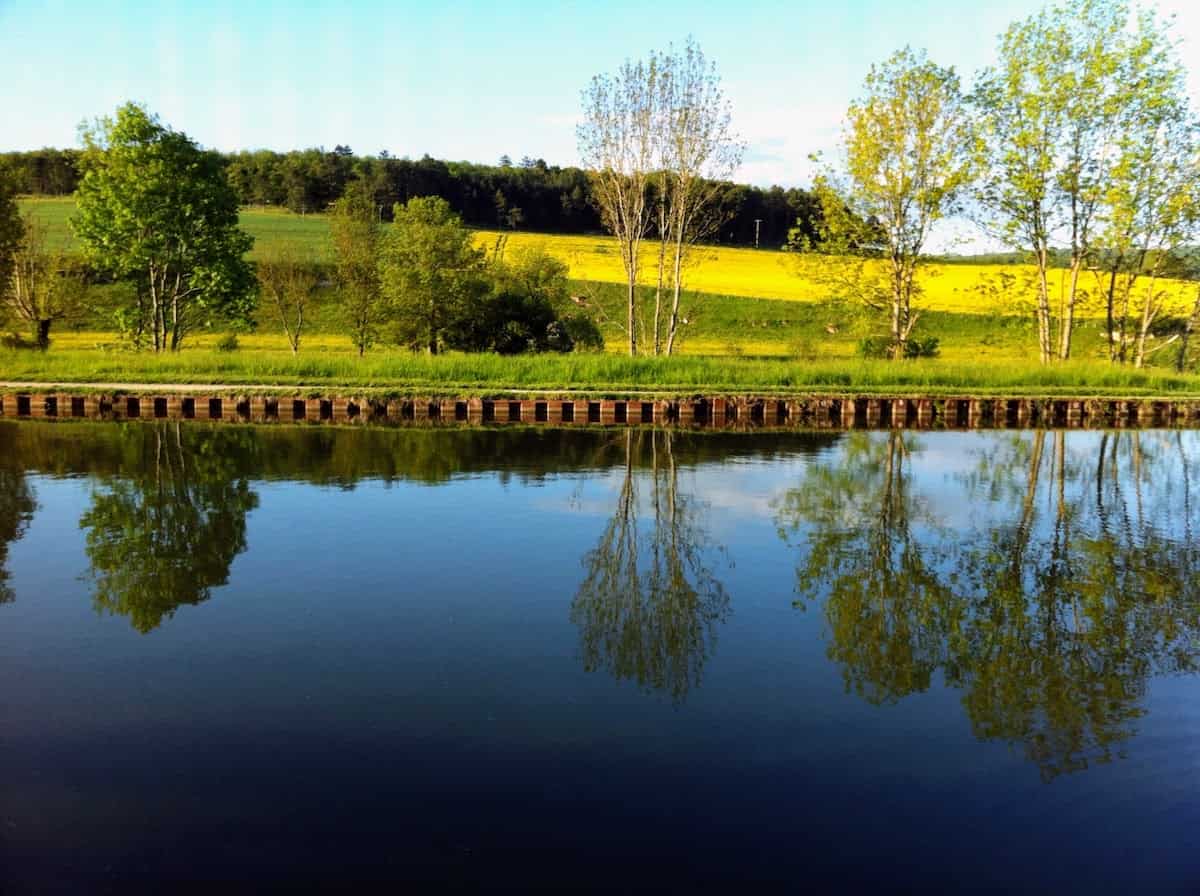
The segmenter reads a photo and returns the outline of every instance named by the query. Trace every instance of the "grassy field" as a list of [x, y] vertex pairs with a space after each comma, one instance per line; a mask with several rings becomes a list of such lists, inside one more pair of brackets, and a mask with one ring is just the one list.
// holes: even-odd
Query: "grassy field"
[[[680, 358], [667, 361], [622, 359], [613, 357], [422, 359], [397, 350], [376, 350], [360, 361], [338, 327], [335, 296], [327, 293], [311, 314], [300, 358], [294, 358], [265, 305], [252, 332], [239, 334], [240, 350], [229, 355], [212, 350], [223, 332], [197, 333], [178, 357], [154, 358], [128, 352], [100, 318], [56, 330], [48, 355], [0, 351], [0, 377], [11, 379], [186, 381], [319, 385], [342, 382], [353, 385], [476, 390], [488, 384], [527, 388], [583, 387], [614, 390], [657, 387], [672, 392], [691, 388], [874, 389], [951, 390], [964, 385], [1001, 391], [1126, 391], [1133, 394], [1200, 389], [1197, 378], [1114, 370], [1100, 361], [1104, 353], [1102, 320], [1085, 317], [1076, 334], [1076, 355], [1082, 363], [1046, 370], [1028, 363], [1035, 344], [1031, 318], [991, 306], [976, 287], [1015, 266], [947, 265], [931, 280], [930, 293], [941, 290], [920, 323], [919, 332], [940, 338], [940, 359], [899, 365], [865, 363], [857, 358], [854, 316], [823, 297], [817, 287], [798, 273], [795, 256], [780, 252], [703, 248], [687, 282], [707, 291], [689, 290], [685, 296]], [[600, 317], [611, 355], [623, 351], [623, 277], [613, 241], [605, 237], [553, 236], [517, 233], [509, 236], [509, 250], [540, 244], [571, 265], [572, 292]], [[242, 222], [261, 248], [288, 239], [322, 251], [327, 247], [327, 224], [321, 215], [300, 216], [277, 210], [246, 210]], [[69, 247], [71, 199], [25, 199], [25, 206], [47, 222], [53, 241]], [[480, 231], [480, 242], [491, 246], [497, 234]], [[641, 298], [648, 309], [652, 292], [646, 287]]]
[[18, 381], [113, 383], [215, 383], [318, 388], [332, 386], [380, 389], [399, 394], [503, 395], [530, 389], [546, 393], [679, 395], [729, 392], [800, 393], [960, 394], [968, 387], [972, 395], [1078, 395], [1101, 394], [1134, 396], [1200, 394], [1200, 376], [1114, 368], [1110, 365], [1082, 362], [1046, 367], [1028, 363], [966, 364], [941, 360], [894, 363], [863, 360], [795, 362], [757, 358], [678, 357], [633, 359], [610, 354], [580, 354], [504, 357], [485, 354], [450, 354], [432, 357], [394, 349], [380, 350], [361, 359], [349, 353], [313, 350], [296, 357], [275, 350], [223, 353], [197, 346], [170, 356], [59, 347], [46, 354], [0, 349], [0, 369], [5, 379]]
[[[684, 278], [688, 289], [699, 293], [811, 303], [824, 301], [830, 293], [801, 256], [779, 251], [721, 247], [698, 247]], [[1012, 298], [995, 295], [1002, 276], [1009, 276], [1019, 285], [1033, 271], [1029, 266], [952, 264], [931, 267], [923, 279], [922, 306], [932, 311], [979, 314], [1013, 314]], [[573, 280], [623, 284], [625, 277], [616, 243], [608, 236], [551, 235], [517, 232], [507, 234], [509, 250], [538, 246], [568, 263]], [[242, 226], [255, 237], [258, 249], [285, 241], [305, 245], [319, 252], [328, 251], [327, 225], [323, 214], [299, 215], [277, 209], [253, 208], [242, 212]], [[23, 205], [46, 222], [56, 245], [71, 245], [72, 238], [67, 222], [75, 206], [71, 198], [23, 199]], [[1155, 287], [1167, 290], [1170, 310], [1180, 312], [1191, 307], [1196, 286], [1176, 281], [1160, 281]], [[1084, 314], [1099, 314], [1102, 285], [1096, 274], [1088, 272], [1083, 276]], [[479, 245], [494, 246], [499, 232], [478, 231]], [[648, 276], [656, 256], [655, 243], [646, 243], [645, 263]], [[1055, 271], [1053, 287], [1061, 295], [1066, 271]]]

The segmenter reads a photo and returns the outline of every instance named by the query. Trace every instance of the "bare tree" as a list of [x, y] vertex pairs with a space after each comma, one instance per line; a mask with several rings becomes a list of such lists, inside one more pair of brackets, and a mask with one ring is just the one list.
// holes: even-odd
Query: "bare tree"
[[[722, 182], [731, 178], [740, 165], [745, 145], [733, 131], [731, 106], [725, 95], [715, 63], [707, 59], [696, 42], [690, 37], [679, 52], [672, 48], [660, 60], [658, 115], [658, 148], [663, 187], [660, 234], [665, 250], [660, 252], [660, 290], [664, 279], [661, 266], [669, 259], [671, 266], [669, 273], [672, 296], [666, 336], [666, 355], [673, 353], [678, 332], [683, 271], [687, 254], [695, 243], [715, 233], [727, 217], [718, 202]], [[659, 349], [659, 309], [656, 301], [655, 354]]]
[[46, 246], [46, 226], [31, 214], [23, 217], [23, 233], [14, 253], [12, 275], [4, 295], [5, 303], [15, 316], [30, 326], [38, 347], [43, 350], [49, 347], [51, 327], [54, 323], [74, 316], [79, 311], [85, 286], [83, 278], [74, 263], [62, 252], [50, 252]]
[[282, 325], [293, 354], [298, 354], [307, 310], [321, 281], [317, 260], [294, 243], [285, 243], [276, 247], [257, 263], [257, 274], [262, 292], [268, 297]]
[[638, 347], [637, 292], [642, 244], [651, 223], [652, 206], [647, 195], [655, 161], [657, 105], [659, 97], [660, 60], [654, 53], [645, 61], [626, 61], [615, 75], [596, 75], [582, 94], [583, 121], [576, 130], [582, 164], [589, 170], [594, 197], [599, 205], [603, 224], [617, 239], [627, 280], [627, 333], [630, 356], [636, 355]]

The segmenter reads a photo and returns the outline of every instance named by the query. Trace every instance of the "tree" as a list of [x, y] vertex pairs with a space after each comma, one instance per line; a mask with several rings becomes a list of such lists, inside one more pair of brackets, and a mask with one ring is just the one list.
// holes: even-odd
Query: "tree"
[[276, 247], [257, 262], [256, 269], [261, 291], [269, 300], [284, 330], [293, 354], [298, 354], [307, 312], [321, 280], [319, 264], [313, 256], [294, 243], [285, 243]]
[[[1069, 0], [1010, 26], [1000, 40], [998, 65], [983, 72], [973, 98], [980, 114], [987, 160], [977, 194], [993, 231], [1010, 246], [1030, 252], [1038, 270], [1036, 309], [1040, 357], [1043, 362], [1070, 357], [1076, 311], [1081, 300], [1080, 275], [1092, 250], [1099, 211], [1119, 156], [1113, 149], [1126, 121], [1125, 110], [1145, 94], [1141, 77], [1147, 51], [1147, 17], [1139, 17], [1132, 29], [1126, 0]], [[1049, 275], [1052, 247], [1061, 243], [1067, 247], [1068, 268], [1058, 321], [1052, 311]]]
[[373, 199], [362, 185], [357, 183], [332, 205], [329, 222], [342, 317], [360, 357], [378, 338], [386, 313], [377, 267], [381, 230]]
[[136, 283], [136, 308], [126, 309], [125, 324], [137, 336], [149, 332], [154, 351], [178, 350], [187, 333], [220, 319], [247, 322], [254, 307], [255, 285], [252, 271], [245, 258], [253, 239], [238, 228], [238, 198], [227, 178], [223, 159], [216, 153], [203, 150], [186, 135], [166, 127], [142, 107], [129, 102], [118, 109], [115, 118], [100, 119], [82, 131], [86, 149], [80, 161], [84, 174], [77, 193], [78, 212], [71, 223], [93, 265]]
[[23, 222], [16, 201], [17, 186], [13, 174], [6, 165], [0, 165], [0, 291], [4, 290], [13, 267], [14, 255], [20, 242], [23, 231]]
[[630, 356], [637, 355], [637, 291], [642, 243], [650, 226], [652, 208], [647, 196], [655, 163], [657, 108], [660, 97], [658, 56], [652, 54], [647, 61], [625, 62], [614, 76], [596, 75], [582, 94], [583, 122], [577, 129], [579, 154], [589, 174], [593, 197], [599, 207], [603, 224], [617, 240], [626, 277], [626, 326]]
[[[913, 306], [920, 293], [918, 273], [922, 265], [925, 245], [935, 224], [958, 210], [961, 196], [972, 175], [973, 129], [955, 71], [937, 66], [922, 53], [905, 48], [869, 72], [862, 97], [849, 106], [844, 137], [845, 171], [840, 182], [832, 177], [817, 186], [824, 203], [822, 250], [838, 263], [844, 258], [854, 278], [868, 280], [855, 291], [871, 310], [887, 314], [890, 358], [903, 358], [920, 312]], [[863, 265], [860, 258], [881, 259]]]
[[443, 344], [447, 328], [485, 294], [488, 288], [485, 253], [475, 246], [470, 232], [444, 199], [433, 197], [417, 197], [395, 207], [393, 224], [380, 243], [379, 276], [401, 343], [424, 346], [430, 354], [437, 354]]
[[1144, 365], [1148, 353], [1168, 346], [1178, 335], [1150, 348], [1151, 331], [1164, 308], [1158, 278], [1175, 273], [1194, 232], [1199, 204], [1194, 181], [1198, 172], [1197, 122], [1189, 104], [1185, 69], [1168, 35], [1148, 10], [1139, 12], [1139, 41], [1131, 49], [1120, 77], [1137, 81], [1139, 89], [1131, 92], [1121, 112], [1122, 122], [1112, 147], [1116, 154], [1101, 200], [1100, 225], [1095, 244], [1098, 273], [1102, 278], [1109, 360], [1122, 363], [1132, 359], [1138, 368]]
[[46, 227], [33, 215], [25, 215], [23, 222], [23, 235], [14, 255], [14, 263], [7, 290], [0, 293], [10, 311], [30, 327], [38, 348], [45, 351], [49, 346], [52, 323], [75, 316], [81, 309], [85, 287], [83, 274], [71, 257], [61, 251], [50, 253], [46, 246]]
[[476, 301], [458, 308], [454, 316], [446, 321], [444, 338], [448, 347], [468, 351], [491, 351], [501, 354], [547, 351], [569, 352], [574, 346], [571, 322], [560, 319], [560, 314], [569, 304], [568, 266], [541, 247], [534, 247], [513, 253], [511, 260], [498, 252], [491, 260], [488, 275], [491, 289]]
[[[715, 64], [706, 59], [699, 46], [690, 38], [679, 53], [672, 48], [660, 61], [659, 94], [657, 102], [657, 139], [661, 177], [659, 293], [664, 280], [663, 264], [670, 258], [671, 309], [667, 319], [666, 354], [672, 355], [678, 332], [683, 271], [686, 256], [692, 244], [715, 233], [731, 214], [719, 201], [724, 183], [740, 166], [744, 145], [732, 131], [731, 107], [724, 93]], [[654, 354], [660, 353], [660, 304], [656, 295], [654, 327]]]

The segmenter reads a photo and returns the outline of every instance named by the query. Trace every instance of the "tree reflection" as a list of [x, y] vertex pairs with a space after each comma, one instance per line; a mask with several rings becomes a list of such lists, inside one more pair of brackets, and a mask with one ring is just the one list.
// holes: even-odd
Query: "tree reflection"
[[[821, 600], [831, 631], [830, 656], [841, 664], [849, 687], [872, 701], [889, 701], [927, 688], [939, 670], [948, 685], [959, 688], [976, 736], [1019, 744], [1047, 779], [1113, 758], [1134, 731], [1150, 676], [1194, 671], [1200, 615], [1196, 578], [1200, 565], [1191, 495], [1194, 477], [1180, 433], [1128, 433], [1099, 435], [1099, 450], [1071, 453], [1066, 433], [1034, 432], [1012, 438], [982, 459], [978, 469], [939, 491], [931, 483], [924, 493], [913, 483], [910, 436], [856, 434], [841, 461], [819, 467], [776, 505], [781, 535], [803, 540], [807, 553], [796, 574], [801, 606]], [[939, 522], [933, 510], [940, 501], [955, 525]]]
[[246, 513], [257, 505], [257, 497], [239, 470], [256, 443], [246, 430], [193, 428], [179, 423], [138, 427], [125, 444], [132, 453], [125, 477], [107, 481], [79, 523], [87, 530], [86, 547], [90, 561], [96, 609], [127, 616], [136, 631], [151, 632], [183, 604], [197, 604], [209, 597], [212, 588], [226, 584], [232, 559], [246, 548]]
[[[680, 491], [678, 466], [671, 432], [626, 431], [622, 436], [625, 461], [614, 513], [594, 549], [584, 556], [585, 575], [572, 604], [571, 619], [580, 628], [583, 663], [586, 670], [607, 669], [615, 678], [632, 680], [645, 689], [664, 692], [677, 702], [685, 699], [689, 690], [699, 684], [703, 668], [714, 647], [717, 626], [728, 616], [729, 599], [711, 564], [724, 552], [710, 540], [705, 525], [706, 504]], [[649, 470], [635, 470], [648, 461]]]
[[10, 576], [7, 567], [8, 552], [11, 544], [23, 536], [36, 509], [36, 500], [25, 473], [25, 468], [18, 456], [16, 448], [16, 428], [12, 426], [0, 426], [0, 604], [11, 602], [16, 597], [8, 583]]

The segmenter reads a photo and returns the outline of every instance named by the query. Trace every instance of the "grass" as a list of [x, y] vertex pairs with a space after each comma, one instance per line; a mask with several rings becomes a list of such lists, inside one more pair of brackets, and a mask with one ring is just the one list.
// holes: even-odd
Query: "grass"
[[309, 349], [296, 358], [286, 352], [265, 350], [222, 353], [196, 346], [174, 355], [157, 356], [127, 352], [63, 348], [44, 354], [0, 349], [0, 369], [5, 379], [20, 381], [107, 383], [212, 383], [301, 388], [341, 387], [378, 389], [399, 394], [499, 395], [529, 390], [548, 393], [677, 395], [730, 392], [757, 392], [773, 394], [842, 393], [913, 395], [961, 394], [966, 388], [974, 395], [1124, 395], [1135, 397], [1200, 393], [1200, 376], [1114, 368], [1106, 364], [1080, 362], [1046, 367], [1019, 363], [981, 365], [936, 361], [902, 362], [829, 360], [798, 362], [758, 358], [679, 357], [634, 359], [608, 354], [579, 354], [506, 357], [482, 354], [452, 354], [430, 357], [393, 349], [378, 351], [361, 359], [350, 353]]

